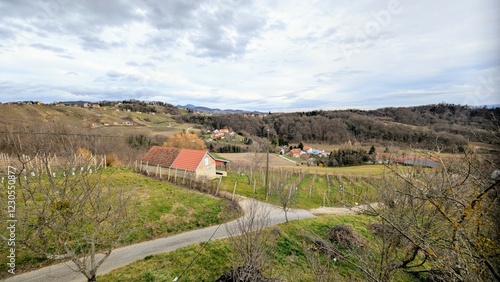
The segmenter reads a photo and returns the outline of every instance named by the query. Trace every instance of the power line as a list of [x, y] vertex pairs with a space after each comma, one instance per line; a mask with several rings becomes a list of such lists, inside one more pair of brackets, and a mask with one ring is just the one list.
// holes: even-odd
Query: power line
[[218, 230], [224, 223], [221, 223], [215, 230], [213, 233], [200, 250], [192, 260], [189, 264], [183, 271], [180, 276], [175, 277], [173, 281], [178, 281], [187, 271], [192, 265], [194, 262], [211, 240]]

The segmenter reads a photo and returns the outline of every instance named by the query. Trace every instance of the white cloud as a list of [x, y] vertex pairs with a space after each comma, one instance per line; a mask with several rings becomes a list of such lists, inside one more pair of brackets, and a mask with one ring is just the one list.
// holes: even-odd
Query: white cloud
[[449, 2], [396, 0], [378, 1], [259, 1], [245, 2], [217, 1], [87, 1], [83, 2], [49, 0], [44, 2], [0, 0], [0, 11], [6, 11], [0, 19], [0, 85], [0, 101], [37, 99], [47, 102], [69, 99], [107, 100], [132, 98], [150, 100], [159, 99], [172, 104], [194, 104], [212, 107], [255, 110], [288, 111], [298, 109], [369, 108], [437, 103], [499, 104], [500, 68], [499, 40], [500, 26], [499, 3], [495, 0], [460, 1]]

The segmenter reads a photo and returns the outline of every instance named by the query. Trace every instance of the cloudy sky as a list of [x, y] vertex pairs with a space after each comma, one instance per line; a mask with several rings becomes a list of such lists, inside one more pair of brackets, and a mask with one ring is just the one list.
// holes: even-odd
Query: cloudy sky
[[132, 99], [162, 101], [173, 104], [191, 104], [215, 108], [272, 111], [354, 108], [366, 109], [390, 106], [409, 106], [444, 102], [474, 105], [500, 104], [500, 0], [387, 0], [263, 1], [146, 0], [140, 1], [0, 0], [0, 101], [39, 100], [45, 102], [76, 100], [94, 101]]

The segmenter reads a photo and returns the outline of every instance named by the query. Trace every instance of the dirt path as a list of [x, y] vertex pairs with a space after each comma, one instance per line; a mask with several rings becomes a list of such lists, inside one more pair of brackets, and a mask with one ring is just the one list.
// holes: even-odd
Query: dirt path
[[353, 215], [358, 214], [362, 212], [372, 210], [373, 208], [376, 209], [379, 207], [379, 203], [372, 203], [370, 204], [362, 205], [351, 207], [322, 207], [314, 209], [309, 210], [312, 214], [317, 215]]

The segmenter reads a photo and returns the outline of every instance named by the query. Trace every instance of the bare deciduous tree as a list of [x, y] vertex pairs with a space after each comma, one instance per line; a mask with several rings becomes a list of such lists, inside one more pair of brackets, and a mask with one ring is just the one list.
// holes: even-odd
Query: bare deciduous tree
[[297, 192], [297, 183], [286, 183], [289, 179], [288, 174], [279, 171], [272, 174], [275, 181], [275, 185], [273, 191], [277, 197], [281, 207], [284, 211], [285, 217], [286, 222], [288, 222], [288, 212], [293, 204], [295, 203]]
[[390, 280], [395, 270], [401, 270], [419, 277], [425, 275], [439, 281], [483, 281], [500, 280], [500, 249], [497, 220], [493, 214], [498, 213], [500, 180], [491, 178], [491, 172], [498, 168], [494, 163], [488, 162], [472, 152], [467, 151], [460, 160], [441, 161], [442, 166], [435, 169], [427, 169], [415, 167], [390, 167], [392, 172], [379, 187], [382, 204], [378, 209], [371, 210], [379, 217], [381, 223], [377, 232], [380, 236], [379, 252], [365, 261], [378, 281]]
[[16, 152], [19, 160], [18, 166], [17, 201], [16, 216], [19, 223], [18, 241], [36, 254], [46, 259], [59, 260], [71, 260], [74, 264], [74, 270], [85, 275], [88, 281], [96, 281], [96, 271], [108, 257], [119, 241], [126, 234], [127, 204], [128, 198], [120, 188], [112, 188], [108, 180], [103, 177], [102, 170], [95, 158], [78, 154], [76, 149], [81, 145], [81, 140], [78, 136], [50, 134], [34, 134], [23, 136], [9, 136], [8, 142]]
[[246, 214], [242, 217], [236, 220], [235, 224], [227, 228], [229, 235], [229, 239], [235, 251], [236, 255], [234, 259], [234, 265], [229, 274], [235, 281], [255, 282], [260, 281], [271, 281], [264, 278], [263, 273], [269, 266], [268, 264], [272, 258], [275, 248], [276, 235], [266, 227], [270, 225], [270, 210], [269, 206], [252, 200], [247, 203]]

